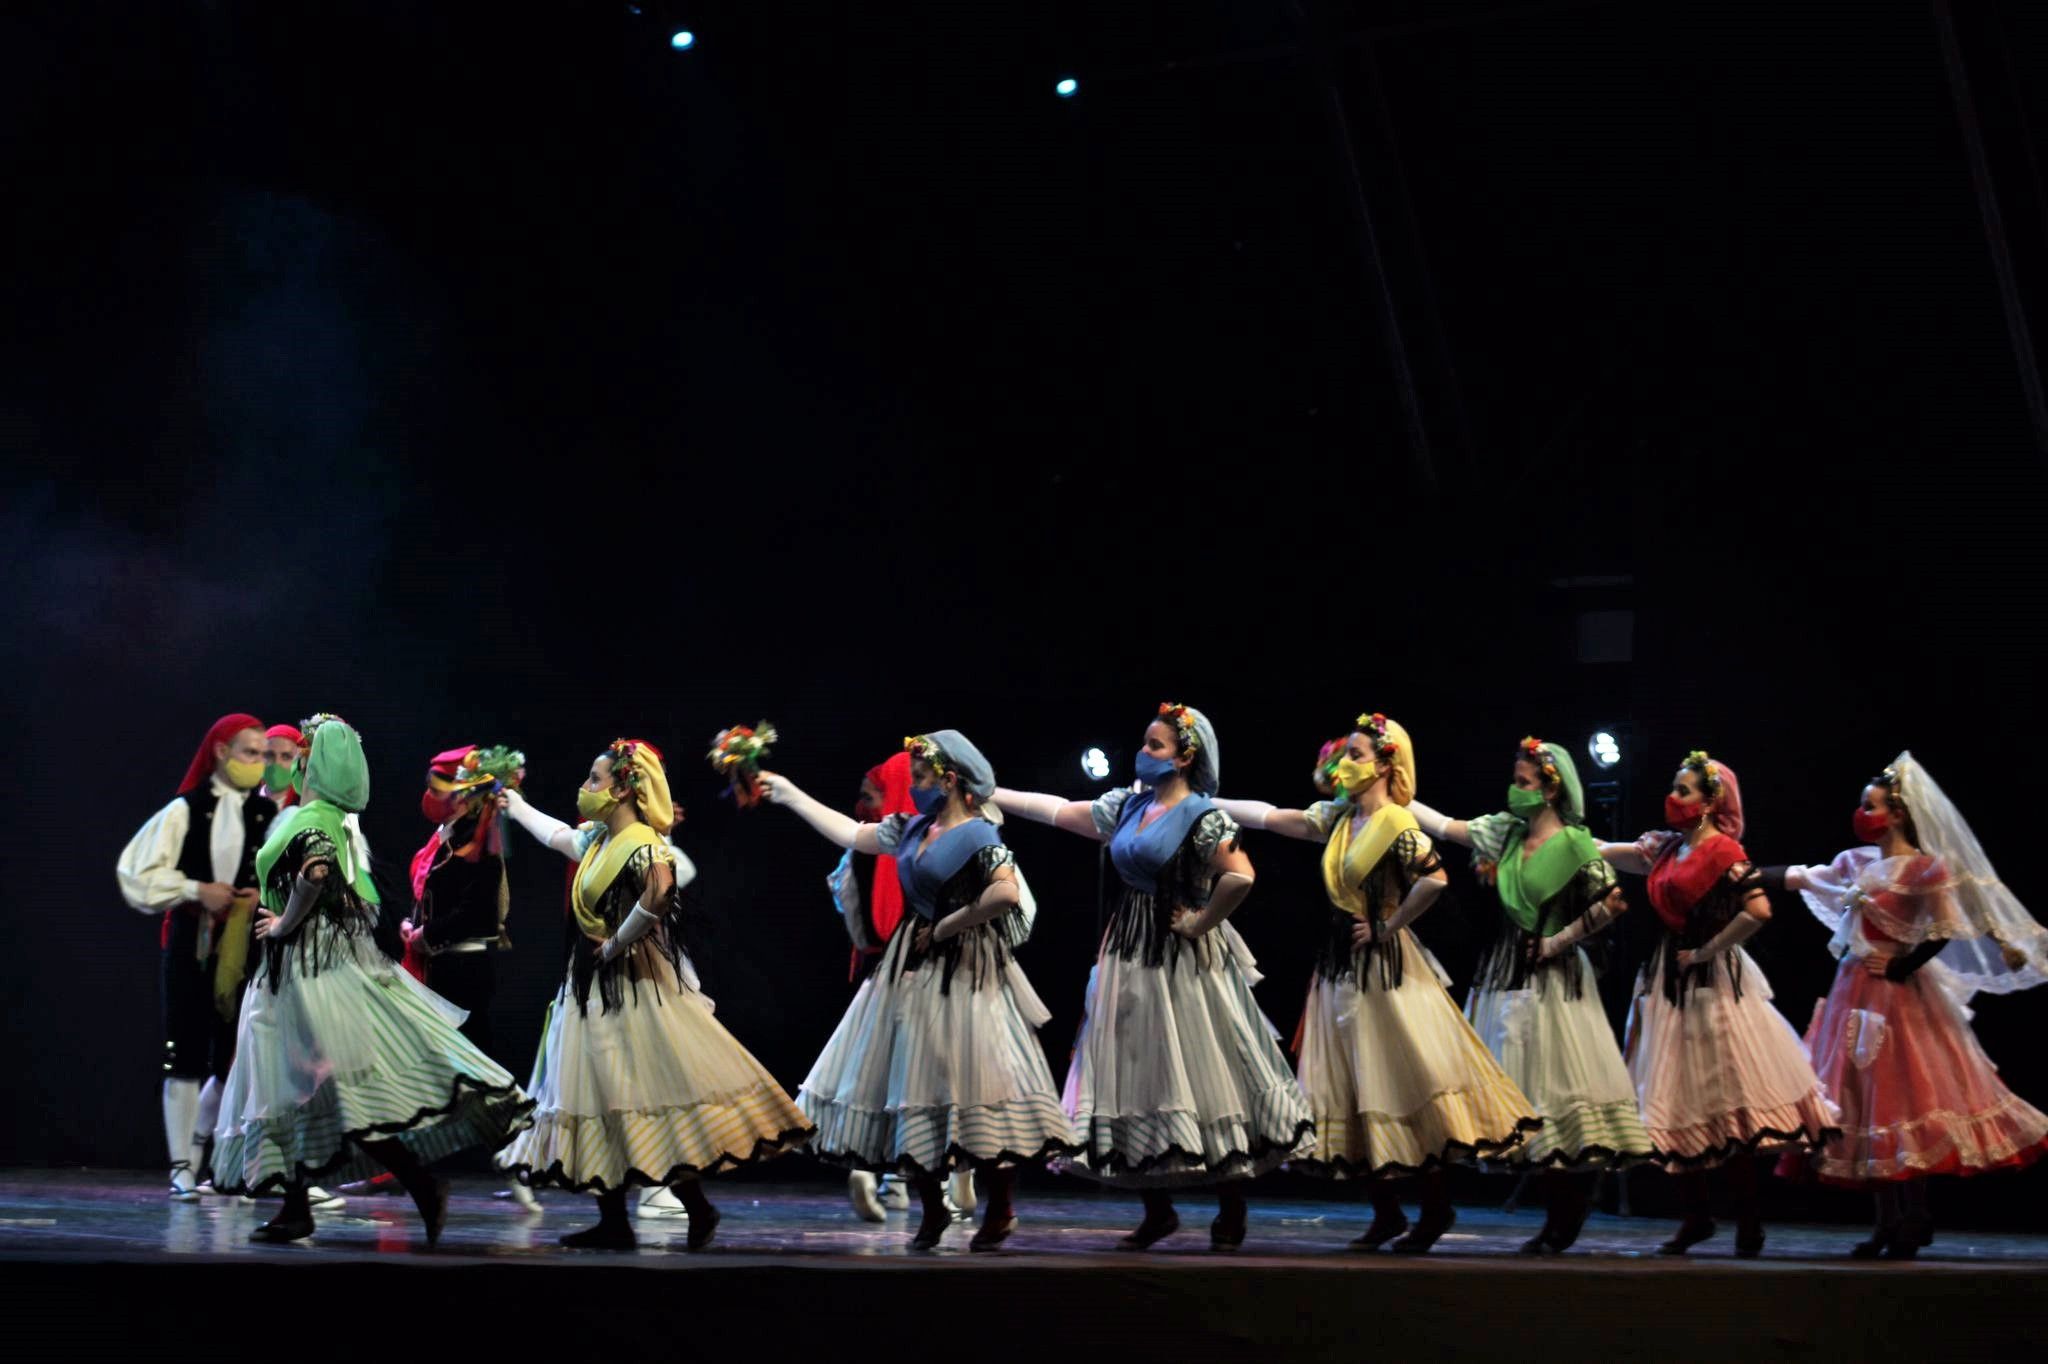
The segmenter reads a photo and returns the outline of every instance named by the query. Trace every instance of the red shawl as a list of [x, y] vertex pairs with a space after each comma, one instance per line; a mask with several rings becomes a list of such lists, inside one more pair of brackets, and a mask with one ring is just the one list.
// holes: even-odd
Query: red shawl
[[1694, 848], [1682, 861], [1677, 854], [1686, 845], [1683, 837], [1668, 838], [1648, 876], [1648, 895], [1661, 921], [1674, 934], [1684, 931], [1693, 908], [1715, 887], [1732, 867], [1746, 860], [1746, 854], [1739, 841], [1725, 834], [1715, 833]]

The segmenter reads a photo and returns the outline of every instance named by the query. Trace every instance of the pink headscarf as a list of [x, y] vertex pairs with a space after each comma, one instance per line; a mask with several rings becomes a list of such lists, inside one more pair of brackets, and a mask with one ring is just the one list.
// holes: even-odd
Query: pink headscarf
[[1732, 839], [1740, 841], [1745, 825], [1739, 782], [1734, 771], [1718, 759], [1709, 759], [1710, 764], [1722, 787], [1712, 819], [1717, 830]]

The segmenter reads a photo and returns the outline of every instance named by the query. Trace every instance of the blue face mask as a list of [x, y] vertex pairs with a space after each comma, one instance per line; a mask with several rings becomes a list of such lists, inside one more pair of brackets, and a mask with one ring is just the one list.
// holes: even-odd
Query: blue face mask
[[913, 787], [909, 793], [919, 815], [933, 816], [944, 807], [947, 797], [945, 788], [935, 782], [931, 786], [921, 787]]
[[1158, 757], [1150, 753], [1142, 751], [1137, 754], [1135, 761], [1136, 776], [1139, 781], [1151, 786], [1156, 786], [1176, 774], [1179, 770], [1172, 760]]

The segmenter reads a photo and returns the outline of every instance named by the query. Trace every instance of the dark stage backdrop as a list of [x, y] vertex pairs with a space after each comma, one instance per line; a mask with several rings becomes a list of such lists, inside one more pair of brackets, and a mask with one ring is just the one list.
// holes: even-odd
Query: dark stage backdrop
[[[1517, 739], [1623, 735], [1618, 836], [1652, 824], [1674, 759], [1704, 745], [1741, 772], [1760, 861], [1824, 860], [1843, 847], [1860, 783], [1909, 745], [1946, 784], [2023, 900], [2046, 904], [2036, 747], [2044, 480], [1931, 21], [1921, 5], [1553, 6], [1465, 24], [1466, 5], [1340, 62], [1340, 82], [1428, 427], [1429, 471], [1415, 461], [1318, 89], [1296, 57], [1151, 72], [1158, 61], [1292, 39], [1274, 6], [989, 19], [938, 6], [828, 21], [775, 4], [693, 7], [698, 51], [667, 50], [660, 6], [557, 32], [485, 7], [52, 6], [0, 40], [16, 186], [0, 399], [10, 912], [0, 918], [5, 1028], [0, 1163], [160, 1164], [155, 927], [121, 905], [111, 867], [219, 712], [343, 713], [364, 732], [376, 780], [366, 823], [392, 903], [426, 827], [415, 804], [426, 757], [461, 741], [523, 745], [538, 806], [564, 816], [591, 753], [616, 734], [646, 736], [667, 751], [698, 879], [687, 928], [720, 1016], [793, 1090], [847, 1002], [846, 945], [823, 886], [837, 853], [780, 810], [733, 811], [698, 758], [714, 729], [767, 717], [784, 731], [776, 766], [839, 805], [907, 732], [954, 725], [978, 739], [1008, 785], [1092, 795], [1077, 758], [1099, 743], [1125, 779], [1140, 727], [1163, 698], [1202, 705], [1220, 727], [1228, 793], [1305, 803], [1311, 755], [1361, 709], [1386, 710], [1415, 734], [1424, 798], [1456, 814], [1496, 808]], [[1011, 829], [1043, 909], [1025, 964], [1056, 1016], [1043, 1036], [1057, 1074], [1073, 1039], [1097, 921], [1095, 848], [1033, 825]], [[2041, 205], [2011, 129], [2040, 111], [2041, 20], [1994, 6], [1966, 30], [2021, 263], [2040, 260]], [[564, 865], [518, 833], [496, 1029], [522, 1073], [558, 975]], [[1261, 957], [1265, 1008], [1291, 1034], [1322, 909], [1313, 848], [1251, 836], [1260, 882], [1238, 921]], [[1799, 1028], [1832, 977], [1821, 928], [1790, 899], [1756, 949]], [[2042, 997], [1980, 1000], [1979, 1033], [2020, 1094], [2048, 1103]], [[1453, 895], [1422, 927], [1462, 987], [1496, 913], [1454, 853]], [[2040, 1171], [1938, 1195], [1982, 1222], [2039, 1220]], [[1618, 1027], [1647, 912], [1628, 923], [1608, 991]], [[1786, 1207], [1856, 1216], [1856, 1200], [1781, 1189]], [[1083, 99], [1055, 102], [1051, 73], [1081, 71]]]

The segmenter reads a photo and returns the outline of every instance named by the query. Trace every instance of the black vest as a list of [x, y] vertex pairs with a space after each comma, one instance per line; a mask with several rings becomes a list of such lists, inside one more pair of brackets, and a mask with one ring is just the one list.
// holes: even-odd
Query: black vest
[[[195, 882], [206, 883], [215, 880], [210, 847], [211, 826], [219, 798], [210, 784], [181, 796], [190, 811], [189, 824], [178, 862], [180, 873]], [[256, 887], [255, 857], [265, 840], [270, 822], [279, 812], [272, 800], [252, 790], [243, 800], [244, 847], [232, 884], [237, 889]]]

